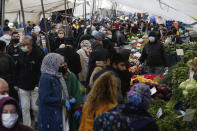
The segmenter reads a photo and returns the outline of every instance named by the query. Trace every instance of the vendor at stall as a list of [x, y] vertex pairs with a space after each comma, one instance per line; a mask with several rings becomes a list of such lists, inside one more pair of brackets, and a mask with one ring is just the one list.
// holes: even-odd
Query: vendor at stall
[[143, 49], [142, 54], [139, 60], [140, 60], [141, 63], [144, 63], [146, 61], [148, 68], [148, 73], [151, 74], [163, 74], [165, 66], [166, 68], [168, 64], [168, 62], [167, 57], [165, 51], [165, 49], [163, 45], [160, 41], [156, 35], [156, 33], [152, 31], [151, 33], [150, 31], [149, 38], [149, 42], [145, 45]]

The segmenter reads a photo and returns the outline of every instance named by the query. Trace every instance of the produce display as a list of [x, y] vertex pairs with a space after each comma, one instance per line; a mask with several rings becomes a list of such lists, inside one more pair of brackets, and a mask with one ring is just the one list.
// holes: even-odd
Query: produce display
[[144, 78], [144, 76], [136, 75], [138, 76], [134, 76], [131, 80], [130, 86], [131, 85], [138, 83], [144, 83], [144, 84], [148, 82], [152, 84], [158, 84], [158, 82], [154, 81], [153, 80]]
[[196, 80], [192, 79], [192, 80], [189, 79], [185, 81], [180, 84], [179, 88], [183, 90], [183, 94], [186, 98], [188, 95], [188, 91], [192, 90], [193, 89], [197, 89], [197, 84]]
[[[131, 78], [131, 85], [138, 83], [143, 83], [149, 85], [151, 91], [153, 91], [151, 104], [149, 110], [149, 112], [155, 119], [160, 131], [197, 131], [197, 110], [191, 121], [183, 121], [183, 119], [187, 109], [197, 109], [197, 100], [196, 102], [197, 94], [197, 42], [186, 44], [170, 44], [166, 43], [164, 44], [167, 55], [172, 56], [174, 61], [173, 66], [168, 68], [167, 73], [163, 76], [164, 75], [144, 74], [140, 74], [140, 70], [144, 68], [138, 66], [139, 53], [142, 52], [143, 48], [149, 40], [144, 39], [142, 44], [139, 41], [141, 37], [134, 36], [130, 37], [131, 41], [131, 55], [129, 61], [131, 66], [129, 69], [129, 71], [136, 75]], [[183, 49], [185, 55], [177, 56], [176, 49]], [[194, 71], [194, 75], [192, 79], [189, 73], [191, 69]], [[157, 114], [160, 108], [162, 111], [162, 115], [158, 118]]]
[[189, 50], [196, 50], [197, 48], [197, 42], [193, 42], [195, 43], [183, 44], [170, 44], [166, 43], [164, 44], [166, 53], [169, 54], [173, 55], [176, 54], [176, 49], [183, 49], [184, 51], [185, 52]]

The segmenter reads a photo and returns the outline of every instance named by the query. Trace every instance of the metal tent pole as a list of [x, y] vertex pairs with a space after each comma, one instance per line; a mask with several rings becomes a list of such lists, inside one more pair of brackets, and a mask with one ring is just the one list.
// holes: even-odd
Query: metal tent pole
[[91, 28], [92, 26], [93, 22], [92, 24], [93, 20], [93, 17], [95, 4], [95, 0], [93, 0], [92, 12], [91, 21]]
[[25, 33], [25, 36], [27, 34], [27, 30], [25, 22], [25, 18], [24, 11], [23, 4], [22, 0], [20, 0], [21, 12], [22, 12], [23, 24], [24, 29]]
[[86, 20], [86, 15], [87, 11], [86, 6], [87, 5], [86, 0], [84, 0], [85, 6], [85, 22]]
[[76, 0], [74, 2], [74, 6], [72, 10], [72, 17], [74, 17], [74, 13], [76, 4]]
[[46, 42], [48, 50], [48, 52], [51, 52], [50, 46], [50, 42], [48, 37], [48, 33], [47, 35], [48, 31], [46, 21], [45, 12], [44, 7], [43, 0], [41, 0], [42, 11], [44, 20], [45, 31], [46, 35], [45, 34], [46, 38], [47, 42]]
[[85, 17], [84, 18], [85, 15], [85, 3], [83, 3], [83, 20]]
[[1, 24], [3, 30], [5, 18], [5, 0], [1, 0]]
[[67, 23], [67, 0], [64, 0], [65, 8], [65, 15], [66, 25]]

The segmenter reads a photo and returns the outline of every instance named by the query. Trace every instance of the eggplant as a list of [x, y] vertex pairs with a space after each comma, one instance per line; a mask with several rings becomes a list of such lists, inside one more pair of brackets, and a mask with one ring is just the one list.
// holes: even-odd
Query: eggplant
[[170, 93], [166, 95], [166, 100], [170, 100], [172, 96], [172, 93]]
[[145, 84], [150, 86], [152, 84], [150, 82], [146, 82]]
[[133, 82], [133, 84], [135, 84], [139, 83], [139, 80], [137, 79], [136, 78]]
[[161, 93], [160, 92], [159, 97], [160, 99], [164, 99], [164, 95]]

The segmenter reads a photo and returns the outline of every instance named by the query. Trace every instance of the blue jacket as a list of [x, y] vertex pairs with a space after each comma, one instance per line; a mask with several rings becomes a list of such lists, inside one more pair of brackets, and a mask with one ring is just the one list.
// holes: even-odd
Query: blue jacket
[[39, 103], [38, 122], [38, 131], [63, 131], [63, 127], [62, 106], [62, 87], [60, 81], [54, 76], [47, 74], [43, 73], [41, 76], [39, 84]]

